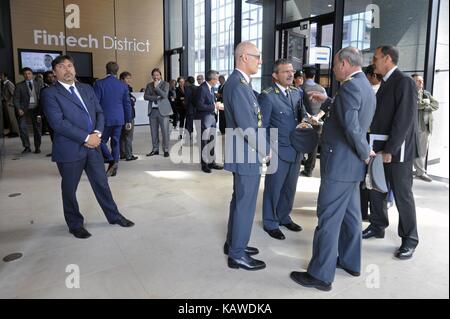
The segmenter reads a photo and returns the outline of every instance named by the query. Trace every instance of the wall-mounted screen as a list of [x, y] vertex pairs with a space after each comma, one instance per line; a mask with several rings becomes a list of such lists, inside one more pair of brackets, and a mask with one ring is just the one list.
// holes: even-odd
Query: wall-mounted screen
[[20, 69], [27, 67], [32, 68], [33, 72], [40, 73], [52, 70], [51, 62], [58, 56], [63, 53], [60, 51], [34, 50], [28, 49], [18, 49], [19, 65]]

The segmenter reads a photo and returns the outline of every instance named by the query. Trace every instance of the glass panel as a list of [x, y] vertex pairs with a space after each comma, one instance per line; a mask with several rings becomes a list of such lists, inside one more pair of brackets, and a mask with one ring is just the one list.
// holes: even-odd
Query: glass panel
[[183, 24], [182, 23], [182, 0], [173, 0], [165, 2], [169, 5], [169, 13], [170, 17], [169, 21], [170, 37], [170, 48], [177, 48], [182, 47], [183, 43], [182, 42], [182, 32], [181, 32]]
[[217, 55], [211, 55], [213, 69], [214, 69], [223, 75], [229, 75], [228, 63], [233, 69], [233, 60], [232, 49], [234, 41], [234, 1], [215, 0], [211, 0], [212, 8], [216, 7], [219, 9], [211, 16], [212, 24], [217, 23], [218, 27], [211, 30], [212, 36], [211, 46], [213, 52], [217, 51]]
[[315, 16], [326, 14], [334, 11], [334, 0], [284, 0], [283, 11], [283, 23], [304, 19]]
[[[262, 46], [262, 34], [263, 12], [263, 6], [260, 4], [256, 4], [248, 3], [247, 0], [242, 0], [242, 32], [241, 37], [242, 41], [250, 41], [256, 44], [263, 57]], [[252, 75], [252, 85], [253, 89], [259, 92], [261, 91], [261, 65], [259, 71], [256, 75]]]
[[420, 72], [424, 71], [426, 44], [427, 23], [429, 0], [405, 0], [399, 1], [377, 0], [345, 0], [344, 17], [343, 47], [351, 45], [363, 50], [364, 60], [364, 65], [369, 65], [376, 47], [386, 44], [397, 46], [400, 52], [399, 66], [403, 71], [411, 73]]
[[[188, 1], [188, 38], [188, 69], [189, 75], [197, 76], [199, 74], [205, 74], [205, 54], [204, 50], [205, 44], [205, 16], [204, 12], [205, 0], [194, 0], [192, 1]], [[177, 31], [181, 34], [181, 28]]]
[[[327, 65], [321, 64], [319, 70], [320, 78], [318, 82], [323, 87], [330, 93], [332, 82], [332, 72], [331, 68], [332, 60], [331, 55], [330, 57], [330, 63]], [[332, 51], [333, 53], [333, 31], [334, 27], [332, 23], [321, 27], [321, 35], [322, 33], [321, 42], [321, 47], [330, 47], [330, 55]]]

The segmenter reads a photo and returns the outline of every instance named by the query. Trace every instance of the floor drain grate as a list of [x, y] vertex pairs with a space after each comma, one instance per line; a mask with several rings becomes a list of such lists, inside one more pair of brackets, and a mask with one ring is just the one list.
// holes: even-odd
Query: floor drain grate
[[3, 259], [4, 262], [9, 262], [22, 258], [23, 254], [21, 253], [14, 253], [9, 255], [8, 255], [5, 257]]
[[16, 197], [21, 195], [21, 193], [12, 193], [14, 194], [10, 194], [9, 197]]

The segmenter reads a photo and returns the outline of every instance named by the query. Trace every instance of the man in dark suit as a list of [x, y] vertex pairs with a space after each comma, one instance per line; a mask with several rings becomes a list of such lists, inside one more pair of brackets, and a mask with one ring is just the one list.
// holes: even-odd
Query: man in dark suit
[[195, 108], [195, 104], [194, 98], [196, 93], [195, 93], [198, 88], [195, 84], [195, 78], [189, 75], [185, 84], [185, 102], [187, 110], [186, 118], [186, 122], [185, 129], [186, 129], [185, 134], [189, 133], [189, 135], [187, 143], [191, 144], [192, 142], [194, 128]]
[[[223, 104], [223, 92], [224, 86], [226, 81], [224, 76], [220, 74], [219, 78], [219, 82], [220, 84], [216, 95], [217, 99], [218, 102], [222, 102]], [[222, 135], [225, 134], [226, 123], [225, 114], [223, 110], [219, 110], [218, 118], [219, 124], [219, 129]]]
[[211, 70], [206, 73], [206, 81], [201, 84], [195, 94], [194, 100], [196, 119], [201, 121], [201, 135], [199, 136], [201, 140], [200, 154], [202, 171], [206, 173], [211, 173], [211, 169], [221, 170], [223, 167], [215, 162], [215, 155], [214, 150], [216, 130], [216, 120], [215, 115], [216, 109], [222, 108], [222, 102], [216, 102], [216, 98], [214, 92], [214, 88], [218, 81], [219, 72]]
[[359, 49], [348, 47], [340, 50], [335, 56], [333, 70], [336, 78], [342, 84], [334, 99], [330, 115], [323, 127], [322, 144], [322, 153], [320, 162], [321, 170], [321, 182], [317, 206], [318, 224], [315, 231], [313, 245], [313, 255], [306, 272], [292, 272], [291, 277], [294, 281], [303, 286], [316, 288], [320, 290], [329, 291], [335, 275], [336, 267], [340, 267], [353, 276], [359, 276], [361, 264], [361, 214], [360, 209], [359, 186], [365, 175], [366, 166], [370, 157], [375, 155], [367, 142], [366, 135], [374, 114], [376, 105], [375, 96], [370, 84], [361, 69], [363, 59]]
[[169, 157], [169, 138], [170, 140], [169, 123], [170, 115], [173, 115], [172, 107], [168, 98], [169, 91], [170, 87], [169, 83], [162, 80], [161, 70], [154, 68], [151, 73], [153, 81], [147, 85], [144, 95], [144, 100], [149, 101], [148, 106], [148, 113], [151, 132], [152, 144], [152, 151], [146, 155], [149, 156], [159, 155], [159, 127], [161, 131], [163, 142], [164, 157]]
[[[395, 252], [395, 256], [400, 259], [407, 259], [411, 258], [419, 241], [417, 227], [415, 204], [412, 189], [413, 181], [412, 168], [414, 159], [418, 157], [417, 146], [417, 103], [418, 93], [414, 82], [411, 77], [400, 71], [397, 66], [399, 59], [399, 50], [392, 46], [381, 46], [376, 49], [373, 59], [376, 73], [383, 76], [382, 83], [377, 93], [377, 106], [374, 118], [370, 128], [370, 136], [373, 141], [373, 149], [377, 152], [381, 152], [383, 156], [386, 179], [393, 191], [397, 208], [400, 216], [399, 221], [398, 233], [402, 240], [400, 248]], [[387, 195], [372, 190], [370, 194], [371, 210], [369, 227], [363, 233], [363, 238], [383, 238], [385, 230], [389, 224], [387, 208]]]
[[261, 63], [261, 57], [258, 48], [250, 42], [242, 42], [236, 47], [235, 54], [236, 68], [227, 80], [224, 89], [224, 107], [227, 124], [225, 142], [225, 170], [233, 172], [233, 193], [230, 205], [230, 213], [228, 223], [228, 231], [224, 251], [228, 256], [228, 267], [233, 268], [242, 268], [246, 270], [259, 270], [265, 268], [265, 262], [254, 259], [250, 256], [259, 253], [258, 249], [246, 246], [249, 241], [255, 212], [261, 174], [261, 162], [257, 155], [263, 160], [268, 160], [266, 151], [270, 150], [267, 144], [265, 150], [258, 147], [258, 136], [259, 130], [262, 126], [262, 117], [259, 104], [250, 84], [250, 76], [258, 72], [258, 67]]
[[[102, 142], [101, 147], [104, 158], [109, 164], [107, 171], [107, 176], [116, 176], [120, 157], [120, 137], [123, 125], [129, 131], [132, 127], [132, 112], [128, 86], [120, 80], [116, 78], [119, 68], [117, 63], [112, 61], [106, 64], [106, 70], [107, 76], [103, 79], [97, 80], [94, 86], [94, 90], [104, 113], [105, 121], [105, 126], [102, 135]], [[111, 153], [107, 144], [109, 139], [111, 139]]]
[[24, 149], [21, 153], [31, 153], [30, 143], [28, 133], [28, 129], [27, 118], [31, 119], [33, 128], [34, 138], [35, 153], [40, 154], [41, 136], [41, 112], [39, 100], [42, 86], [41, 82], [33, 79], [33, 71], [29, 68], [22, 68], [22, 73], [24, 80], [16, 85], [14, 96], [14, 105], [17, 114], [20, 133], [20, 136]]
[[123, 158], [127, 161], [131, 161], [136, 160], [139, 158], [133, 155], [132, 147], [134, 131], [134, 121], [136, 112], [135, 111], [136, 98], [132, 95], [133, 89], [131, 86], [132, 76], [130, 72], [125, 71], [120, 74], [119, 79], [128, 87], [130, 102], [131, 100], [132, 118], [132, 128], [128, 131], [125, 125], [122, 129], [120, 141], [120, 146], [121, 160], [123, 155]]
[[57, 81], [55, 85], [42, 91], [42, 101], [45, 114], [50, 125], [54, 131], [54, 138], [52, 152], [52, 160], [56, 162], [62, 179], [61, 183], [64, 213], [69, 230], [76, 238], [87, 238], [92, 235], [83, 226], [84, 219], [80, 212], [76, 196], [76, 192], [83, 170], [85, 170], [98, 202], [110, 224], [117, 224], [123, 227], [130, 227], [135, 224], [120, 214], [111, 194], [103, 164], [103, 157], [99, 147], [101, 143], [101, 134], [104, 128], [104, 120], [103, 111], [92, 88], [88, 85], [75, 82], [75, 69], [73, 59], [69, 56], [62, 55], [53, 60], [52, 65]]
[[268, 135], [271, 141], [273, 157], [277, 156], [277, 166], [275, 172], [267, 172], [265, 178], [265, 184], [263, 202], [263, 229], [273, 238], [281, 240], [286, 239], [279, 227], [283, 226], [292, 231], [298, 232], [303, 229], [292, 220], [290, 215], [294, 202], [301, 161], [303, 154], [298, 153], [292, 146], [290, 139], [290, 135], [302, 121], [307, 119], [306, 111], [303, 106], [302, 99], [299, 89], [291, 86], [295, 71], [289, 60], [281, 59], [275, 62], [272, 76], [274, 81], [273, 85], [262, 91], [258, 98], [258, 102], [261, 107], [263, 126], [269, 134], [271, 129], [277, 129], [277, 136]]

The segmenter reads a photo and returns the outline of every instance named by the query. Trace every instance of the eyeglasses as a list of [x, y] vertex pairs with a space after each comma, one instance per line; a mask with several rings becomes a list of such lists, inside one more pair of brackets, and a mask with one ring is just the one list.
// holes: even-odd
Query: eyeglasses
[[254, 57], [259, 60], [261, 60], [261, 54], [253, 54], [247, 53], [247, 55]]

